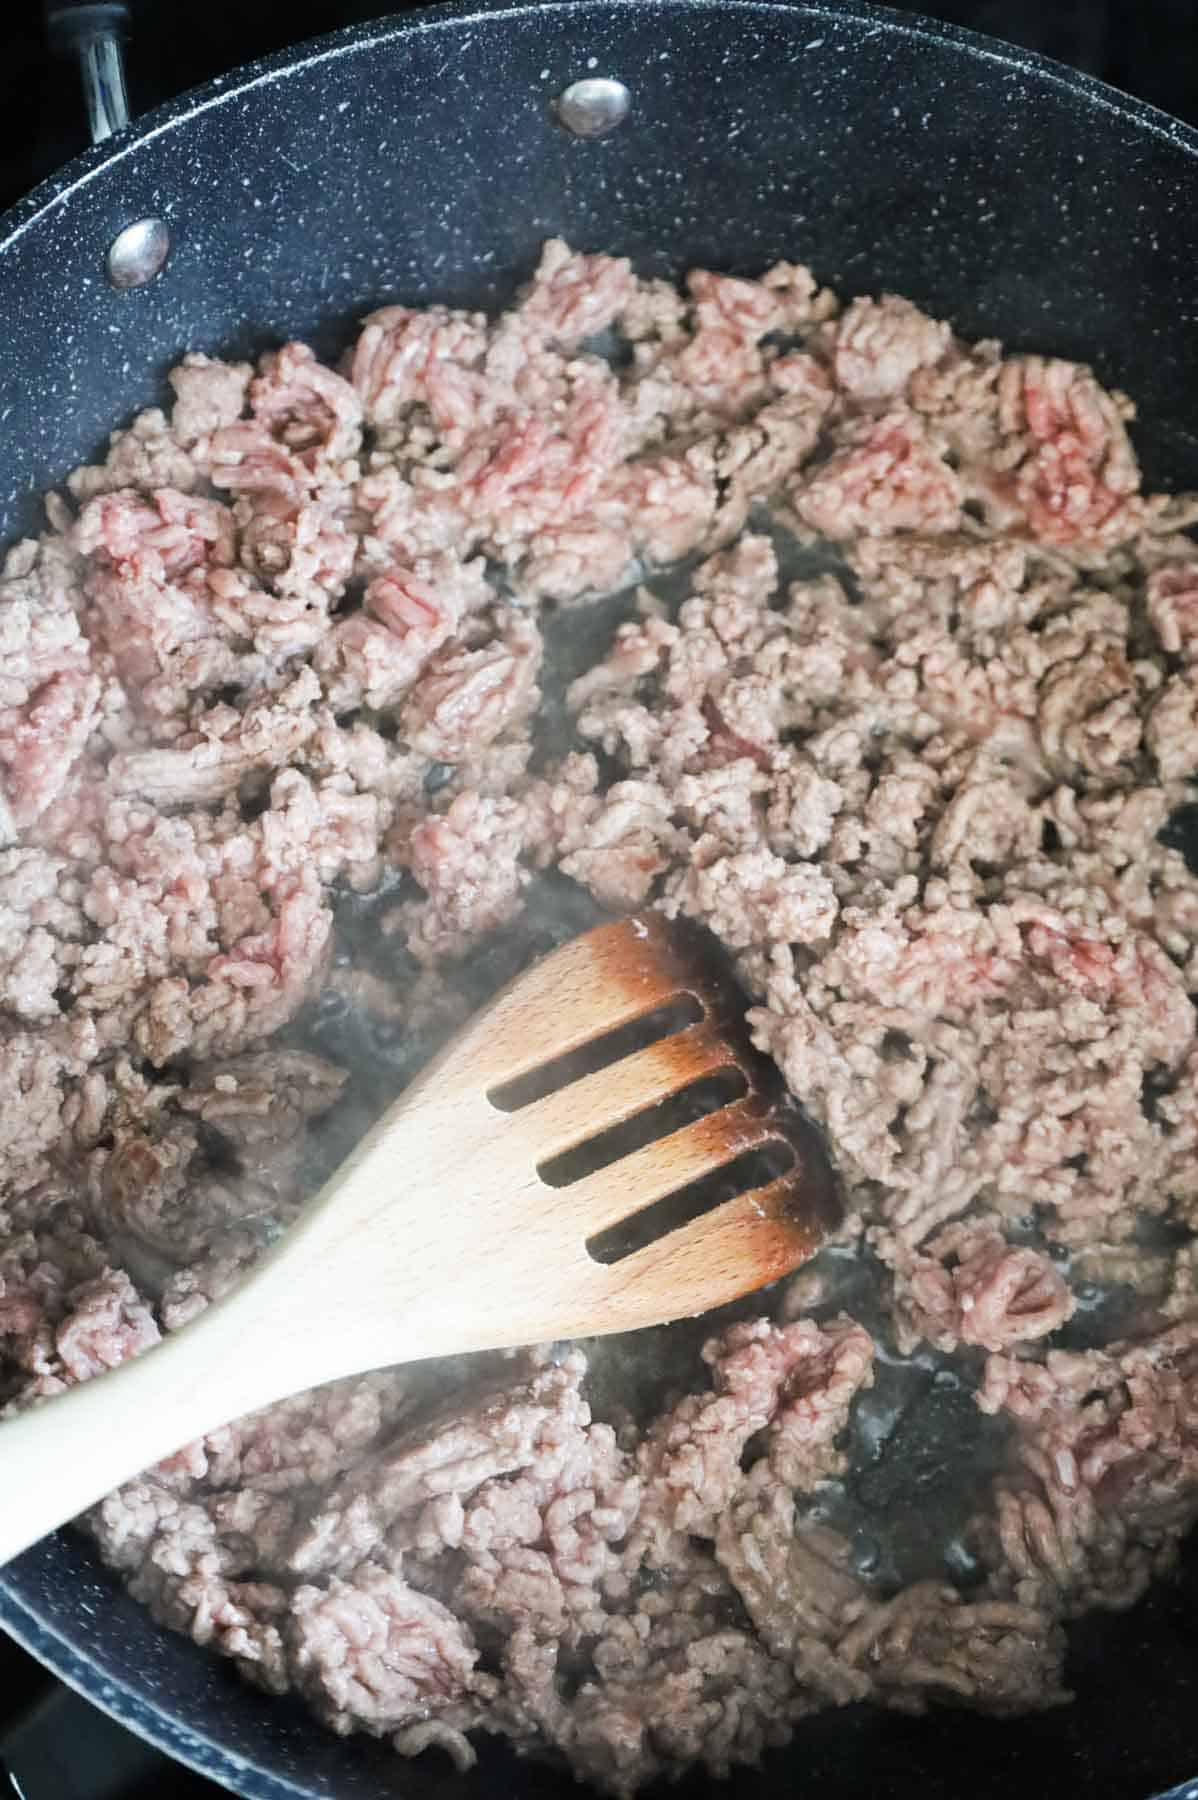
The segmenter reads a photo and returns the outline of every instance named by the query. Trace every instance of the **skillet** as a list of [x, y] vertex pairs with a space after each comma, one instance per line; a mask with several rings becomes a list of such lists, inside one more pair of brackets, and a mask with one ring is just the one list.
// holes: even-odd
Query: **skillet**
[[[384, 300], [497, 306], [530, 274], [545, 236], [632, 256], [640, 272], [673, 275], [694, 264], [752, 274], [781, 256], [804, 260], [845, 295], [893, 288], [974, 336], [1083, 359], [1136, 398], [1146, 486], [1198, 487], [1197, 133], [1080, 75], [1003, 45], [869, 6], [758, 0], [503, 0], [492, 6], [455, 4], [354, 29], [266, 61], [171, 103], [82, 156], [0, 222], [0, 540], [38, 526], [38, 493], [98, 449], [111, 426], [161, 395], [164, 372], [184, 347], [243, 356], [292, 335], [334, 355], [362, 313]], [[681, 1785], [684, 1800], [766, 1800], [801, 1789], [807, 1799], [956, 1800], [1079, 1788], [1094, 1800], [1144, 1800], [1169, 1788], [1198, 1797], [1198, 1673], [1198, 1568], [1193, 1559], [1128, 1615], [1090, 1618], [1072, 1631], [1073, 1708], [1004, 1723], [943, 1711], [918, 1721], [852, 1708], [805, 1724], [791, 1749], [717, 1787], [697, 1776]], [[257, 1695], [194, 1645], [160, 1631], [100, 1567], [81, 1538], [62, 1532], [0, 1573], [0, 1623], [56, 1673], [135, 1730], [248, 1799], [564, 1800], [572, 1781], [489, 1744], [474, 1775], [460, 1776], [436, 1759], [406, 1766], [383, 1745], [333, 1739], [295, 1705]], [[552, 102], [584, 77], [618, 77], [632, 96], [628, 119], [604, 139], [577, 139], [561, 128]], [[117, 292], [106, 279], [106, 254], [121, 229], [145, 218], [164, 221], [172, 243], [165, 270], [146, 286]]]

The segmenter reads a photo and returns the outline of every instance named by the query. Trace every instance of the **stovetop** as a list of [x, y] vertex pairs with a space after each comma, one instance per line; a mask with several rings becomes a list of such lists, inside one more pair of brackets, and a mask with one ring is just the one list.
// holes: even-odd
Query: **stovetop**
[[[46, 1674], [20, 1650], [0, 1636], [0, 1758], [11, 1792], [25, 1800], [217, 1800], [220, 1790], [169, 1763]], [[918, 5], [891, 0], [893, 5], [982, 31], [1072, 64], [1198, 125], [1198, 68], [1192, 56], [1195, 28], [1192, 0], [927, 0]], [[135, 114], [248, 60], [345, 25], [408, 9], [400, 0], [242, 0], [234, 8], [215, 0], [133, 0], [134, 24], [129, 50], [129, 91]], [[5, 208], [85, 146], [86, 137], [75, 69], [50, 59], [43, 45], [37, 0], [10, 2], [0, 23], [0, 67], [4, 72], [5, 105], [0, 111], [0, 208]]]

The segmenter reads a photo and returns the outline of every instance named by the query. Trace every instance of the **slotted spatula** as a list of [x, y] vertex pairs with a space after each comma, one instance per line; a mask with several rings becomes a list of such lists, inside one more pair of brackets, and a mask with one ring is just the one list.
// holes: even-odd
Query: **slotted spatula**
[[[505, 988], [410, 1086], [241, 1285], [148, 1353], [0, 1425], [0, 1560], [6, 1560], [137, 1473], [222, 1424], [321, 1382], [387, 1365], [446, 1354], [624, 1331], [706, 1311], [779, 1278], [813, 1252], [839, 1215], [835, 1185], [816, 1133], [779, 1091], [776, 1070], [747, 1041], [741, 997], [700, 933], [651, 915], [601, 926], [550, 954]], [[655, 1221], [654, 1206], [719, 1170], [727, 1170], [726, 1199], [625, 1255], [618, 1253], [622, 1226]], [[666, 1112], [677, 1096], [720, 1074], [740, 1081], [741, 1097], [671, 1131]], [[618, 1159], [571, 1179], [569, 1154], [605, 1137]], [[737, 1193], [736, 1169], [768, 1153], [789, 1168]], [[616, 1130], [637, 1116], [639, 1147], [619, 1156]], [[684, 1000], [694, 1022], [670, 1029]], [[656, 1113], [667, 1135], [643, 1141]], [[619, 1055], [638, 1028], [642, 1047]]]

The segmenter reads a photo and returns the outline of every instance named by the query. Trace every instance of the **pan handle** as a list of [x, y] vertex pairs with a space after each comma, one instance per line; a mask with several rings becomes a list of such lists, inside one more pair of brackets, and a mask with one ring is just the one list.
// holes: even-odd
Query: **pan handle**
[[45, 0], [46, 29], [52, 49], [64, 54], [73, 54], [78, 57], [92, 143], [99, 143], [127, 125], [130, 119], [124, 69], [123, 38], [130, 22], [130, 8], [125, 0]]

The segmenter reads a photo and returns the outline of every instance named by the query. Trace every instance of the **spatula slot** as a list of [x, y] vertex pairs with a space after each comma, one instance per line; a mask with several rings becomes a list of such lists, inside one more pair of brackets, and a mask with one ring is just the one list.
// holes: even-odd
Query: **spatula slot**
[[599, 1071], [646, 1047], [697, 1023], [704, 1016], [701, 1004], [691, 993], [680, 993], [669, 1001], [607, 1033], [595, 1037], [580, 1047], [488, 1091], [487, 1100], [501, 1112], [515, 1112], [587, 1075]]
[[747, 1083], [743, 1071], [731, 1064], [699, 1079], [663, 1101], [650, 1106], [617, 1125], [594, 1136], [538, 1166], [539, 1176], [551, 1187], [567, 1187], [702, 1118], [722, 1110], [747, 1092]]
[[606, 1265], [615, 1264], [741, 1194], [760, 1188], [793, 1169], [796, 1152], [783, 1138], [768, 1140], [706, 1175], [595, 1234], [585, 1245], [593, 1261]]

